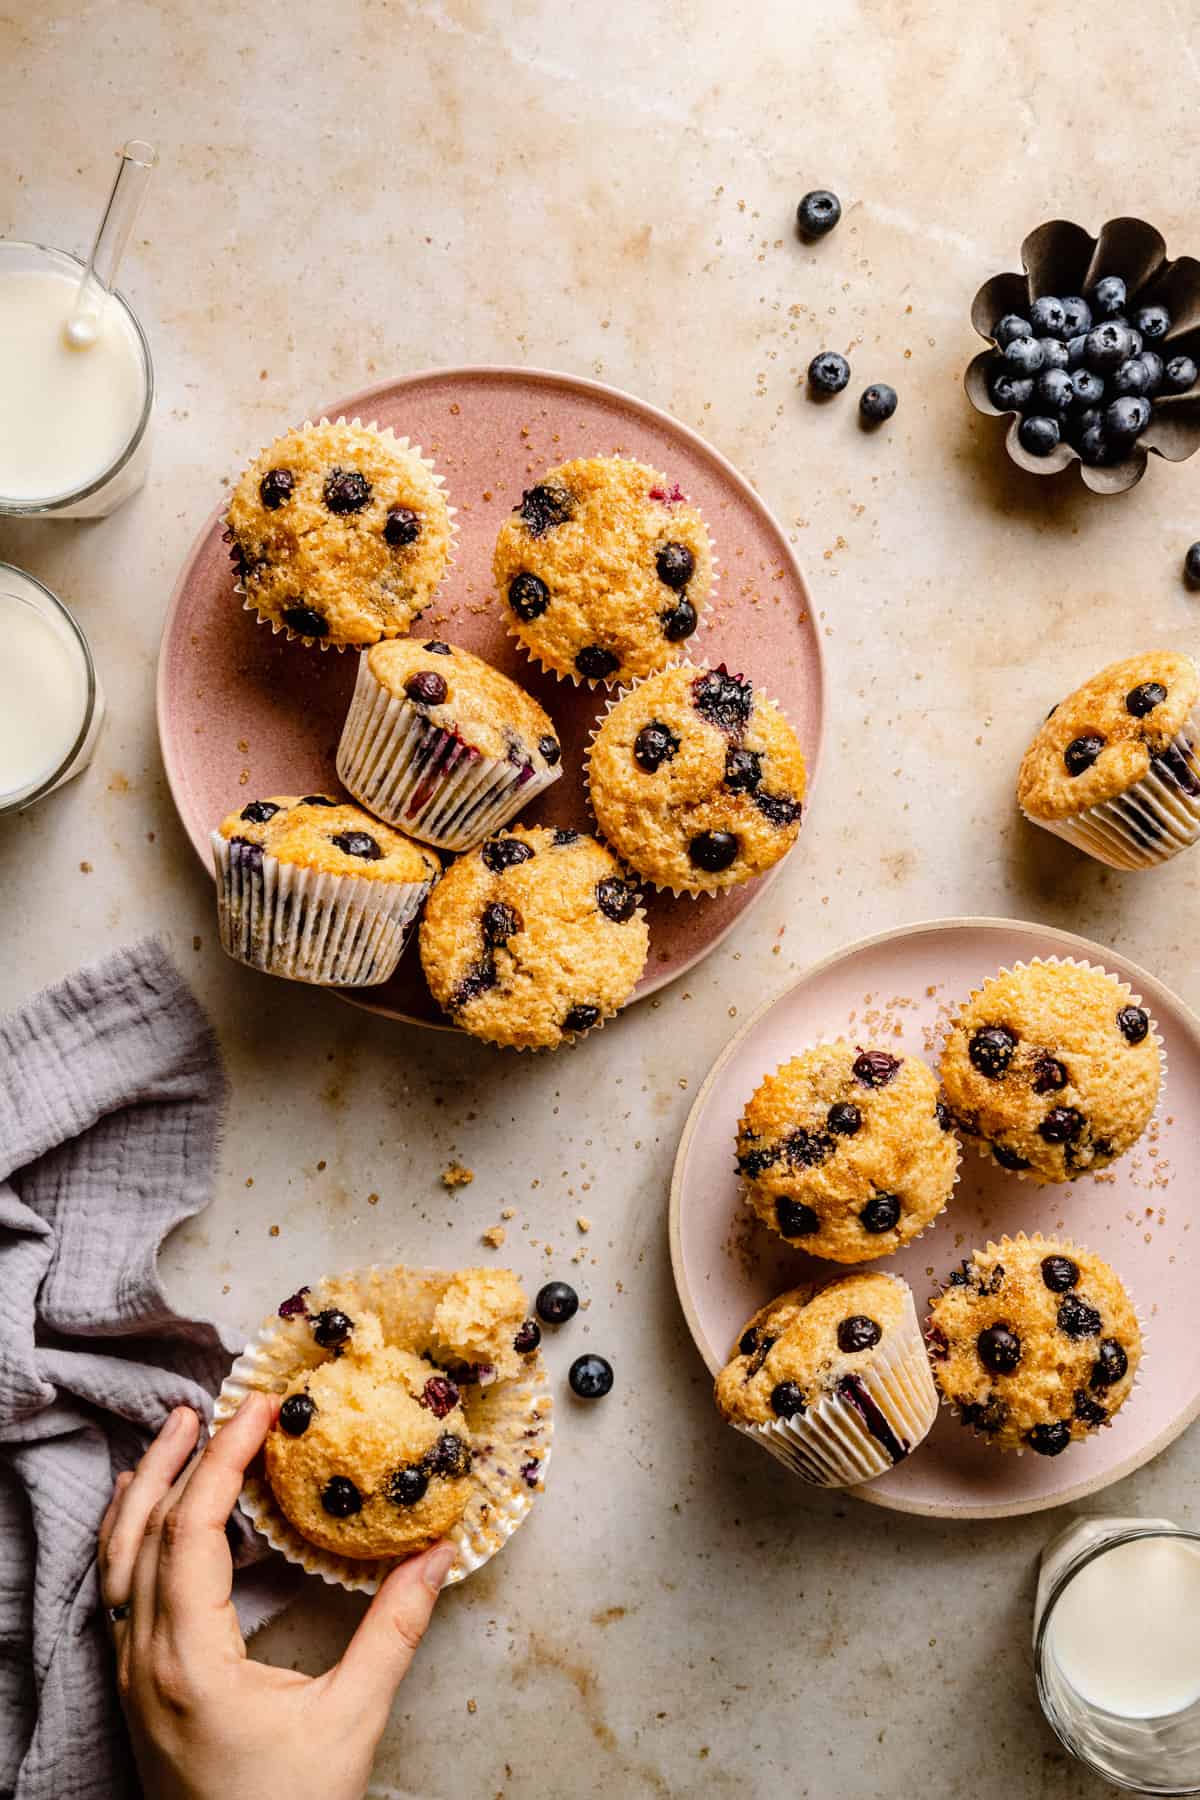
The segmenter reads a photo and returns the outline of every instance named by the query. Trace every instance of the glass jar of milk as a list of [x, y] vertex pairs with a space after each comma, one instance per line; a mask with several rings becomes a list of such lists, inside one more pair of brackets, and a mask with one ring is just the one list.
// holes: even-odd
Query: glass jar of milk
[[1098, 1518], [1079, 1521], [1051, 1543], [1043, 1553], [1035, 1614], [1035, 1668], [1039, 1698], [1048, 1720], [1069, 1751], [1110, 1782], [1145, 1795], [1200, 1795], [1200, 1536], [1163, 1520]]
[[72, 518], [106, 516], [141, 486], [147, 472], [154, 380], [150, 350], [137, 318], [119, 293], [109, 292], [99, 315], [95, 339], [82, 348], [73, 348], [63, 333], [74, 307], [85, 265], [68, 253], [35, 244], [0, 240], [0, 486], [0, 514]]
[[19, 569], [0, 562], [0, 637], [5, 649], [0, 661], [0, 814], [23, 809], [83, 771], [91, 759], [104, 717], [104, 700], [87, 641], [69, 610], [42, 584]]

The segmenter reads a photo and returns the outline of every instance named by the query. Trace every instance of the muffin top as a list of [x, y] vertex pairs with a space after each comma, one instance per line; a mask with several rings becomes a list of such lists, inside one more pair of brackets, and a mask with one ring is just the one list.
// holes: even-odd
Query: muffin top
[[436, 881], [441, 866], [434, 854], [353, 805], [320, 794], [301, 797], [280, 796], [252, 801], [220, 822], [219, 834], [234, 844], [249, 845], [285, 864], [335, 875], [352, 875], [369, 881], [414, 883]]
[[628, 998], [645, 967], [649, 935], [638, 894], [611, 853], [595, 839], [570, 830], [517, 826], [456, 859], [430, 898], [420, 932], [420, 955], [428, 986], [440, 1006], [464, 1029], [491, 1042], [516, 1047], [550, 1047], [584, 1032], [615, 1012]]
[[432, 723], [488, 757], [530, 764], [542, 771], [561, 765], [562, 750], [551, 720], [535, 699], [508, 677], [468, 651], [436, 639], [425, 642], [412, 638], [391, 640], [375, 645], [366, 653], [371, 674], [393, 698], [410, 702]]
[[438, 478], [416, 449], [391, 434], [343, 421], [308, 424], [281, 437], [256, 457], [237, 482], [226, 514], [233, 559], [249, 605], [267, 622], [311, 642], [360, 647], [403, 633], [428, 604], [449, 560], [452, 536], [451, 515]]
[[1128, 986], [1103, 971], [1075, 964], [1035, 962], [993, 976], [965, 1003], [948, 1035], [941, 1059], [941, 1073], [947, 1100], [962, 1131], [987, 1143], [1002, 1168], [1030, 1172], [1038, 1182], [1060, 1182], [1105, 1166], [1133, 1145], [1149, 1121], [1157, 1100], [1161, 1077], [1160, 1054], [1147, 1010], [1135, 1002]]
[[748, 1103], [737, 1134], [738, 1165], [748, 1202], [766, 1225], [808, 1252], [842, 1263], [866, 1261], [896, 1251], [925, 1228], [950, 1200], [959, 1161], [959, 1148], [933, 1074], [920, 1058], [838, 1041], [806, 1050], [764, 1079]]
[[466, 1365], [482, 1379], [508, 1379], [520, 1373], [525, 1357], [540, 1343], [540, 1327], [528, 1316], [526, 1294], [518, 1277], [508, 1269], [470, 1268], [457, 1273], [443, 1294], [434, 1313], [432, 1328], [439, 1357], [454, 1365]]
[[577, 458], [551, 469], [530, 489], [500, 530], [494, 556], [494, 574], [509, 627], [537, 660], [561, 675], [613, 683], [652, 673], [676, 658], [679, 645], [693, 634], [712, 586], [712, 555], [704, 519], [674, 484], [656, 470], [622, 457]]
[[1005, 1449], [1028, 1447], [1041, 1455], [1055, 1456], [1111, 1419], [1130, 1394], [1141, 1353], [1141, 1336], [1134, 1309], [1117, 1275], [1098, 1256], [1065, 1242], [1021, 1235], [977, 1251], [951, 1274], [944, 1291], [931, 1303], [929, 1336], [935, 1379], [964, 1422]]
[[686, 664], [649, 678], [618, 700], [597, 731], [590, 753], [588, 776], [591, 801], [601, 832], [639, 873], [659, 886], [696, 892], [733, 886], [767, 870], [789, 850], [799, 833], [806, 776], [804, 757], [794, 732], [776, 705], [755, 691], [751, 680]]
[[798, 1415], [828, 1396], [837, 1397], [842, 1382], [864, 1372], [895, 1344], [906, 1321], [916, 1325], [910, 1289], [899, 1277], [875, 1272], [844, 1276], [821, 1288], [807, 1284], [786, 1292], [755, 1313], [743, 1329], [729, 1361], [717, 1377], [715, 1396], [718, 1410], [729, 1422], [756, 1425]]
[[[455, 1384], [415, 1353], [384, 1343], [378, 1319], [360, 1311], [346, 1340], [330, 1349], [326, 1360], [297, 1374], [288, 1384], [277, 1423], [268, 1434], [264, 1451], [267, 1476], [280, 1507], [297, 1530], [314, 1544], [350, 1558], [402, 1557], [436, 1542], [462, 1518], [472, 1493], [470, 1433]], [[338, 1319], [343, 1315], [322, 1313], [316, 1321]]]
[[1200, 695], [1200, 672], [1190, 657], [1163, 649], [1111, 664], [1053, 708], [1024, 757], [1017, 784], [1017, 802], [1033, 819], [1059, 821], [1124, 793], [1146, 775], [1153, 761], [1165, 779], [1196, 783], [1184, 757], [1170, 747]]

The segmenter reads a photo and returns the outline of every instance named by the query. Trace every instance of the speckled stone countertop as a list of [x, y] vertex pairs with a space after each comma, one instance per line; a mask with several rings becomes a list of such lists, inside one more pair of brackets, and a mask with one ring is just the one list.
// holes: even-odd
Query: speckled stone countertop
[[[0, 825], [0, 1003], [10, 1004], [108, 946], [159, 930], [212, 1013], [235, 1085], [215, 1205], [169, 1245], [166, 1275], [179, 1300], [245, 1330], [309, 1272], [396, 1257], [447, 1264], [494, 1259], [579, 1280], [588, 1311], [548, 1353], [557, 1377], [584, 1347], [612, 1356], [618, 1386], [600, 1407], [563, 1403], [547, 1496], [501, 1558], [446, 1600], [395, 1710], [378, 1766], [378, 1793], [425, 1797], [706, 1795], [1075, 1797], [1106, 1791], [1063, 1756], [1037, 1711], [1027, 1654], [1035, 1556], [1063, 1516], [950, 1528], [804, 1490], [719, 1424], [670, 1282], [664, 1214], [673, 1151], [692, 1096], [735, 1022], [812, 960], [871, 930], [944, 913], [1040, 918], [1116, 944], [1200, 1005], [1197, 854], [1144, 878], [1115, 876], [1018, 823], [1009, 797], [1023, 743], [1052, 700], [1104, 662], [1156, 643], [1196, 647], [1200, 606], [1178, 579], [1183, 550], [1200, 532], [1195, 465], [1162, 466], [1115, 502], [1020, 474], [962, 395], [970, 297], [1040, 219], [1138, 213], [1160, 225], [1174, 254], [1200, 248], [1181, 152], [1194, 143], [1198, 73], [1181, 7], [1100, 0], [1064, 19], [1017, 0], [973, 24], [946, 0], [907, 10], [848, 0], [811, 22], [789, 1], [648, 0], [625, 9], [486, 0], [297, 0], [277, 8], [38, 1], [0, 19], [0, 232], [85, 249], [119, 140], [146, 135], [163, 154], [122, 282], [150, 331], [160, 383], [155, 467], [144, 493], [105, 523], [0, 525], [0, 556], [31, 569], [77, 608], [101, 667], [112, 714], [93, 770], [34, 812]], [[823, 621], [833, 697], [826, 763], [801, 846], [753, 916], [694, 973], [575, 1051], [537, 1060], [376, 1021], [327, 996], [249, 976], [219, 952], [209, 883], [178, 827], [157, 754], [152, 702], [157, 637], [177, 565], [225, 482], [285, 421], [384, 375], [457, 361], [521, 361], [605, 378], [695, 425], [753, 479], [791, 533]], [[362, 1604], [314, 1583], [255, 1653], [315, 1670], [339, 1652]], [[821, 347], [849, 351], [855, 381], [895, 384], [901, 408], [882, 433], [861, 433], [852, 401], [812, 406], [796, 379]], [[1093, 1508], [1190, 1518], [1200, 1445], [1194, 1433]], [[834, 237], [805, 249], [790, 227], [798, 196], [830, 184], [847, 209]], [[439, 1174], [455, 1157], [476, 1171], [473, 1184], [447, 1192]], [[503, 1251], [479, 1240], [512, 1207]]]

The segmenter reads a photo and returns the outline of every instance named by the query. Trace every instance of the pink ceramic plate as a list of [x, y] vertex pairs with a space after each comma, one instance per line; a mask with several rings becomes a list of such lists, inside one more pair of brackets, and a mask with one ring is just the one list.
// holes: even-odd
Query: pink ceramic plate
[[[801, 737], [812, 785], [821, 743], [824, 685], [821, 646], [804, 580], [780, 527], [749, 485], [717, 451], [669, 416], [608, 386], [572, 377], [521, 368], [478, 367], [428, 372], [375, 387], [317, 411], [393, 426], [434, 457], [459, 515], [458, 560], [418, 629], [465, 645], [524, 683], [550, 711], [564, 745], [564, 775], [521, 819], [591, 830], [582, 781], [582, 750], [605, 701], [604, 690], [579, 689], [541, 674], [506, 633], [491, 581], [491, 551], [502, 520], [544, 468], [577, 455], [622, 452], [659, 467], [703, 509], [715, 541], [722, 576], [709, 622], [692, 641], [692, 655], [751, 675], [783, 706]], [[167, 776], [181, 819], [206, 868], [211, 864], [208, 833], [226, 812], [255, 795], [337, 789], [334, 753], [354, 682], [354, 659], [273, 636], [237, 600], [219, 513], [204, 528], [179, 577], [165, 623], [158, 673], [158, 725]], [[765, 888], [761, 880], [710, 901], [650, 897], [651, 954], [638, 997], [652, 993], [712, 950]], [[442, 1026], [411, 947], [394, 978], [382, 987], [355, 991], [353, 999], [388, 1015]]]
[[914, 1288], [920, 1311], [940, 1280], [978, 1243], [1023, 1230], [1068, 1235], [1110, 1261], [1126, 1283], [1145, 1323], [1147, 1350], [1137, 1388], [1112, 1426], [1054, 1460], [992, 1451], [944, 1410], [929, 1437], [910, 1460], [855, 1494], [878, 1505], [935, 1516], [975, 1518], [1022, 1514], [1076, 1500], [1129, 1474], [1168, 1445], [1200, 1413], [1200, 1338], [1195, 1329], [1195, 1264], [1191, 1201], [1200, 1179], [1200, 1021], [1162, 983], [1113, 951], [1049, 927], [997, 919], [949, 919], [906, 927], [859, 943], [808, 971], [792, 988], [760, 1010], [725, 1048], [696, 1099], [679, 1147], [671, 1191], [670, 1236], [675, 1283], [696, 1345], [715, 1374], [747, 1316], [775, 1294], [808, 1277], [830, 1278], [845, 1271], [788, 1249], [750, 1219], [740, 1202], [733, 1147], [742, 1106], [764, 1074], [818, 1038], [885, 1039], [934, 1062], [947, 1012], [998, 968], [1038, 956], [1072, 957], [1108, 968], [1145, 1000], [1163, 1040], [1170, 1069], [1157, 1115], [1140, 1143], [1101, 1178], [1052, 1189], [1020, 1182], [965, 1145], [962, 1178], [946, 1213], [919, 1241], [879, 1265], [902, 1274]]

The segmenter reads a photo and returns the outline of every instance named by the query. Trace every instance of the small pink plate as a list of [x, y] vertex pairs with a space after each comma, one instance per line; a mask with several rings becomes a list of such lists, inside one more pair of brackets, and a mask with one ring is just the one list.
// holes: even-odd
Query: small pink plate
[[935, 1063], [947, 1015], [979, 984], [1002, 967], [1051, 955], [1093, 963], [1126, 980], [1150, 1010], [1165, 1047], [1169, 1071], [1157, 1114], [1140, 1143], [1100, 1177], [1057, 1188], [1022, 1183], [964, 1144], [962, 1178], [945, 1213], [921, 1239], [880, 1264], [910, 1281], [921, 1315], [934, 1288], [976, 1245], [1021, 1231], [1069, 1236], [1108, 1260], [1126, 1284], [1143, 1320], [1147, 1347], [1138, 1385], [1113, 1425], [1055, 1459], [993, 1451], [943, 1409], [931, 1435], [907, 1462], [854, 1494], [880, 1506], [938, 1517], [979, 1518], [1024, 1514], [1078, 1500], [1126, 1476], [1158, 1454], [1200, 1414], [1200, 1336], [1197, 1332], [1191, 1201], [1200, 1185], [1200, 1020], [1157, 979], [1111, 950], [1055, 929], [1008, 919], [939, 919], [868, 938], [818, 964], [749, 1021], [719, 1056], [692, 1108], [677, 1154], [670, 1198], [670, 1248], [677, 1289], [695, 1344], [715, 1375], [745, 1320], [771, 1297], [803, 1279], [834, 1277], [848, 1271], [790, 1250], [753, 1221], [740, 1199], [733, 1149], [742, 1107], [764, 1075], [818, 1039], [887, 1042]]
[[[702, 508], [713, 536], [721, 570], [715, 605], [690, 646], [696, 660], [720, 662], [761, 682], [791, 718], [807, 757], [810, 795], [821, 745], [825, 690], [821, 645], [805, 582], [780, 526], [743, 477], [711, 445], [662, 412], [604, 384], [538, 370], [486, 366], [432, 371], [380, 385], [318, 410], [313, 416], [357, 416], [408, 435], [434, 458], [458, 515], [457, 559], [442, 589], [416, 629], [478, 652], [531, 690], [550, 712], [564, 745], [564, 776], [521, 816], [522, 821], [592, 830], [582, 782], [582, 753], [607, 694], [544, 676], [507, 635], [491, 578], [491, 555], [500, 523], [543, 469], [578, 455], [624, 453], [660, 468]], [[227, 812], [259, 794], [337, 790], [334, 755], [356, 675], [354, 658], [276, 637], [236, 597], [220, 511], [205, 525], [178, 578], [165, 623], [158, 670], [158, 726], [167, 777], [180, 817], [204, 866], [210, 866], [209, 832]], [[650, 962], [636, 997], [653, 993], [711, 951], [765, 889], [762, 879], [711, 900], [649, 896]], [[427, 990], [412, 946], [390, 983], [353, 992], [353, 1000], [388, 1016], [445, 1026]]]

